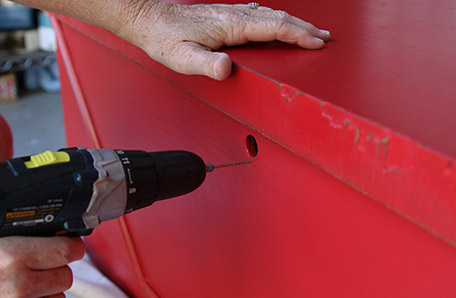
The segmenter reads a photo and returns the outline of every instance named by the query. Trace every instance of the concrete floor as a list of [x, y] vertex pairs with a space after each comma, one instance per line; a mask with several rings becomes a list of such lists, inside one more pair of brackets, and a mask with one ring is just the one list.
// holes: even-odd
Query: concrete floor
[[51, 93], [39, 92], [37, 93], [32, 93], [18, 99], [17, 101], [0, 103], [0, 113], [10, 125], [13, 134], [14, 144], [14, 156], [16, 157], [34, 154], [41, 153], [47, 150], [57, 150], [66, 146], [65, 136], [62, 113], [61, 98], [59, 93]]

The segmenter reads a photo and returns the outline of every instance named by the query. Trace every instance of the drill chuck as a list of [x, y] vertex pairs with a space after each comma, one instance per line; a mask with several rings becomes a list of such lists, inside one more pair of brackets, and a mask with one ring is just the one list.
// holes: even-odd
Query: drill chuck
[[202, 159], [195, 154], [185, 151], [173, 151], [153, 152], [149, 153], [142, 151], [118, 151], [117, 152], [121, 160], [126, 176], [128, 195], [126, 213], [147, 206], [156, 201], [178, 196], [189, 193], [196, 189], [204, 182], [206, 175], [206, 167]]

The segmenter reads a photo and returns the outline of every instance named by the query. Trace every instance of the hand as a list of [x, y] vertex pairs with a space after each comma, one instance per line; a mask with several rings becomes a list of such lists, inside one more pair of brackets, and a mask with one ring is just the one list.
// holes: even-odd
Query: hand
[[235, 5], [215, 4], [209, 5], [182, 5], [165, 2], [146, 1], [143, 5], [136, 5], [136, 11], [127, 23], [113, 31], [121, 37], [140, 47], [155, 60], [180, 73], [205, 75], [217, 80], [223, 80], [231, 74], [231, 60], [227, 54], [213, 51], [225, 46], [231, 46], [243, 44], [249, 41], [270, 41], [277, 40], [292, 44], [309, 49], [320, 49], [330, 37], [329, 31], [316, 29], [313, 25], [282, 11], [275, 10], [261, 6], [256, 9], [251, 9], [246, 5], [239, 4]]
[[85, 249], [83, 242], [79, 237], [70, 238], [66, 237], [27, 237], [13, 236], [9, 237], [0, 238], [0, 293], [5, 297], [39, 297], [59, 294], [63, 296], [63, 292], [71, 287], [72, 283], [72, 273], [67, 264], [83, 257]]

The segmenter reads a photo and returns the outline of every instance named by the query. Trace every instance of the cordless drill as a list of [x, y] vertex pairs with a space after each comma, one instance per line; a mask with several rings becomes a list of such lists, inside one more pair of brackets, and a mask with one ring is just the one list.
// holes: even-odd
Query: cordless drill
[[132, 211], [151, 205], [153, 202], [186, 194], [198, 188], [205, 180], [206, 174], [215, 168], [211, 165], [206, 165], [200, 157], [193, 153], [185, 151], [174, 151], [152, 152], [103, 149], [67, 148], [56, 152], [48, 151], [41, 154], [11, 159], [0, 163], [0, 236], [15, 235], [44, 236], [64, 235], [73, 236], [87, 235], [103, 221], [114, 219]]

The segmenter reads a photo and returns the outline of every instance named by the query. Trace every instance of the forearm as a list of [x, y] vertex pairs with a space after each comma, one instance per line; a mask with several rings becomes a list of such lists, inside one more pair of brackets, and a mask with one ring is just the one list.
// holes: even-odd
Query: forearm
[[249, 41], [269, 41], [278, 40], [309, 49], [321, 49], [330, 38], [330, 33], [325, 30], [320, 30], [311, 24], [282, 11], [261, 6], [256, 8], [245, 4], [230, 5], [222, 4], [202, 5], [204, 4], [187, 5], [175, 4], [158, 0], [12, 0], [18, 3], [72, 17], [97, 26], [105, 28], [122, 38], [143, 49], [151, 58], [180, 73], [205, 75], [218, 80], [222, 80], [228, 77], [231, 71], [231, 60], [227, 54], [213, 51], [226, 46], [231, 46], [243, 44]]
[[90, 24], [105, 28], [118, 34], [121, 30], [123, 25], [128, 22], [134, 22], [138, 15], [146, 6], [152, 8], [158, 2], [154, 0], [11, 0], [14, 2], [31, 7], [52, 12], [63, 15], [69, 16], [83, 21]]

